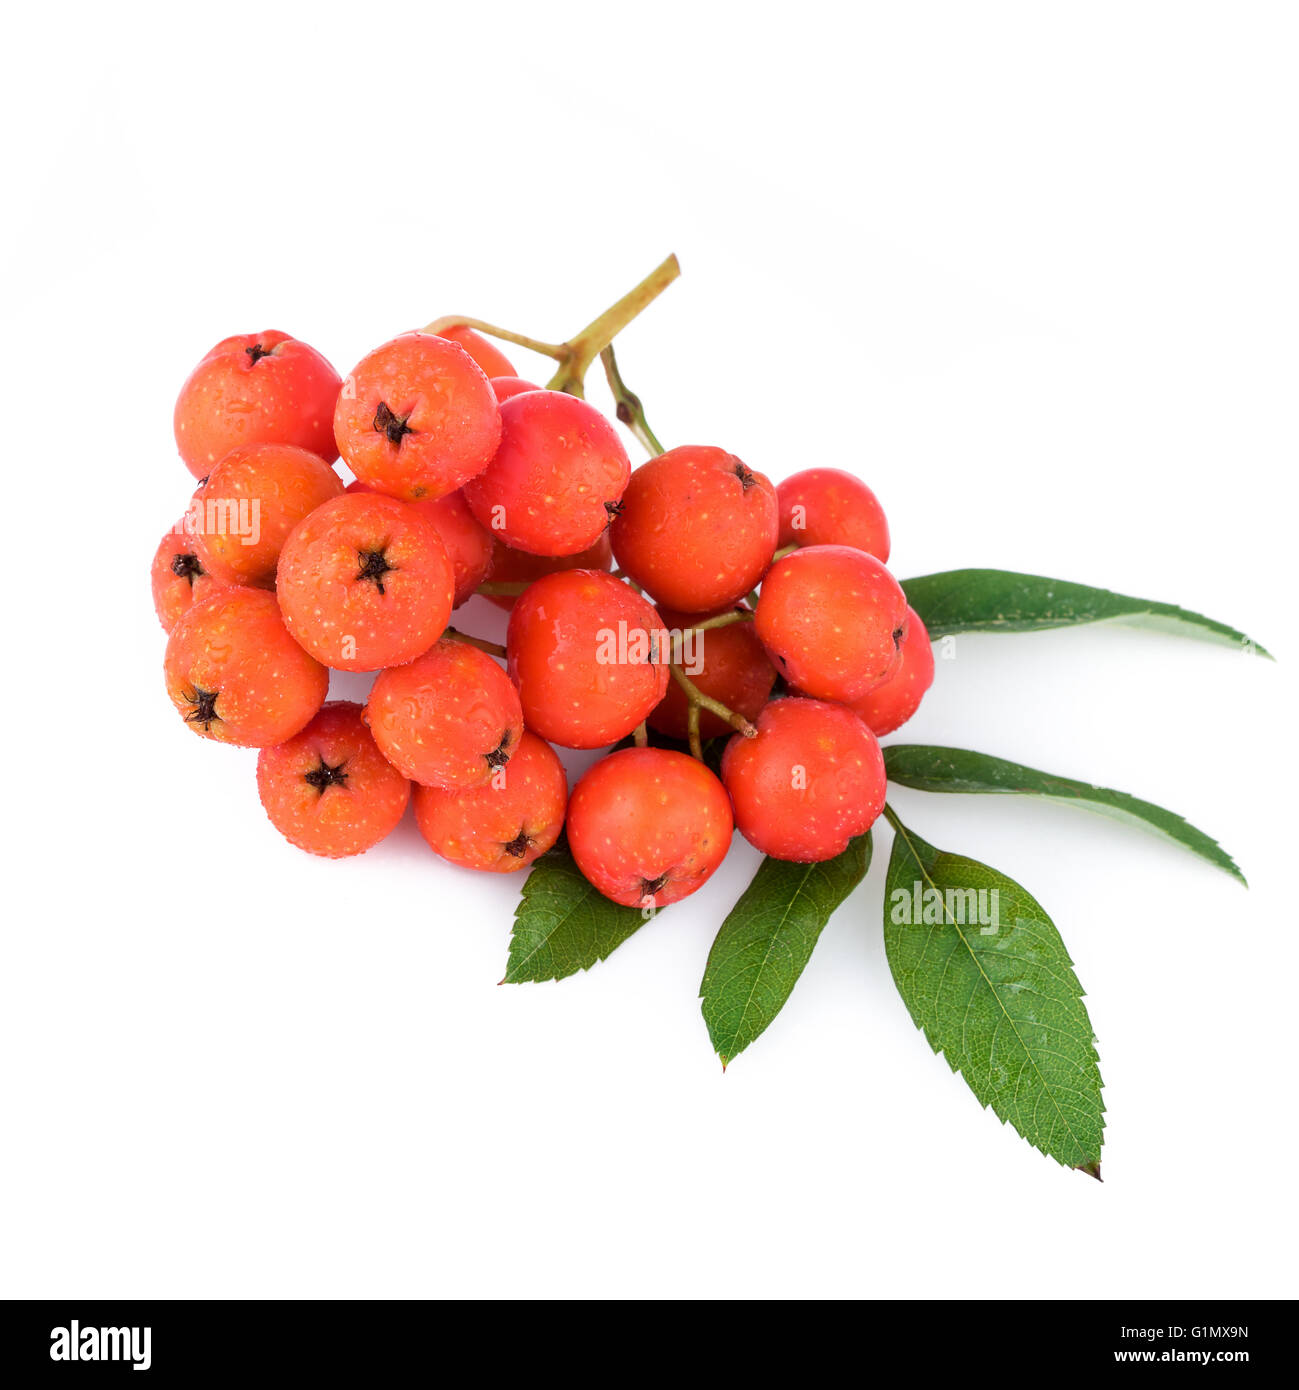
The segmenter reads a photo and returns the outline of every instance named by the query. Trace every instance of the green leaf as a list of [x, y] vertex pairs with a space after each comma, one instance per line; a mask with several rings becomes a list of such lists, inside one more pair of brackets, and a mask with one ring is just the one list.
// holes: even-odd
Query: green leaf
[[501, 983], [559, 980], [602, 961], [648, 920], [639, 909], [618, 905], [604, 897], [581, 875], [563, 837], [553, 849], [535, 861], [524, 884], [520, 903], [516, 908], [506, 972]]
[[700, 990], [702, 1009], [713, 1047], [725, 1066], [767, 1028], [782, 1008], [802, 972], [829, 917], [864, 877], [870, 860], [871, 840], [869, 832], [853, 840], [842, 854], [822, 863], [800, 864], [765, 858], [751, 883], [723, 923], [711, 949]]
[[1246, 878], [1230, 856], [1212, 838], [1169, 810], [1120, 791], [1060, 777], [986, 754], [948, 747], [916, 745], [890, 745], [883, 749], [888, 780], [923, 791], [953, 793], [1032, 794], [1059, 801], [1073, 801], [1128, 823], [1135, 822], [1152, 828], [1194, 852], [1245, 884]]
[[[1057, 930], [1041, 906], [1021, 885], [982, 863], [936, 849], [908, 830], [888, 807], [885, 812], [896, 832], [886, 880], [884, 935], [889, 966], [911, 1016], [931, 1044], [968, 1083], [978, 1099], [1037, 1148], [1062, 1164], [1099, 1178], [1103, 1122], [1102, 1085], [1090, 1021], [1082, 1001], [1082, 991]], [[921, 921], [913, 922], [919, 900]]]
[[1045, 577], [988, 569], [967, 569], [932, 574], [902, 582], [909, 604], [921, 617], [932, 639], [968, 631], [1023, 632], [1110, 621], [1129, 625], [1154, 627], [1244, 649], [1272, 659], [1268, 652], [1236, 629], [1175, 605], [1117, 594], [1110, 591]]

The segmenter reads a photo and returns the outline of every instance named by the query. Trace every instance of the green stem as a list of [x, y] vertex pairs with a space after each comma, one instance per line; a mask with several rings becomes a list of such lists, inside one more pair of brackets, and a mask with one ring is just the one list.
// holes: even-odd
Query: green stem
[[747, 719], [731, 710], [719, 701], [700, 690], [677, 663], [672, 663], [670, 667], [671, 674], [683, 691], [692, 707], [706, 709], [720, 718], [747, 738], [757, 737], [757, 729]]
[[638, 285], [564, 344], [560, 368], [548, 384], [548, 389], [563, 391], [582, 398], [587, 369], [612, 341], [616, 335], [653, 301], [681, 272], [676, 256], [672, 254]]
[[703, 756], [700, 732], [700, 705], [692, 702], [688, 706], [687, 723], [688, 740], [691, 754], [696, 760], [703, 761]]
[[467, 644], [498, 658], [505, 659], [507, 655], [506, 649], [503, 645], [463, 633], [452, 627], [448, 627], [444, 633], [445, 637]]
[[657, 456], [665, 451], [648, 424], [640, 398], [628, 388], [622, 378], [617, 365], [613, 345], [604, 348], [600, 355], [607, 379], [615, 400], [617, 418], [628, 428], [651, 456]]
[[558, 360], [564, 360], [567, 345], [546, 343], [485, 322], [468, 316], [448, 315], [440, 318], [427, 325], [422, 331], [429, 334], [439, 335], [450, 329], [461, 327], [467, 327]]
[[773, 564], [791, 554], [800, 547], [796, 544], [790, 544], [775, 551], [772, 562]]
[[634, 746], [638, 748], [644, 748], [648, 746], [648, 736], [646, 722], [642, 721], [633, 732], [633, 736]]
[[723, 613], [691, 625], [693, 631], [707, 631], [721, 628], [741, 622], [750, 622], [754, 620], [754, 613], [746, 609], [736, 609], [729, 612]]

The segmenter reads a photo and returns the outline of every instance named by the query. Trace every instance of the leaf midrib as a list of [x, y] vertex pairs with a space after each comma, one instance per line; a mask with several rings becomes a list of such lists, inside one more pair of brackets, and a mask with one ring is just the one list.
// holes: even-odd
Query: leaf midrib
[[[747, 1019], [747, 1015], [756, 993], [756, 986], [769, 961], [776, 938], [788, 921], [795, 905], [799, 900], [812, 873], [820, 867], [815, 864], [810, 864], [805, 867], [796, 887], [774, 930], [770, 933], [766, 950], [757, 971], [743, 1008], [739, 1022], [731, 1034], [731, 1043], [733, 1047]], [[718, 1056], [722, 1059], [724, 1068], [732, 1059], [735, 1053], [725, 1053], [718, 1047]]]
[[951, 925], [1002, 1012], [1005, 1019], [1022, 1048], [1059, 1118], [1085, 1163], [1095, 1161], [1081, 1141], [1056, 1100], [1052, 1086], [1041, 1072], [1033, 1053], [1001, 999], [999, 993], [986, 973], [963, 932], [947, 909], [946, 898], [939, 890], [919, 857], [909, 831], [899, 819], [891, 818], [895, 834], [901, 837], [925, 881], [942, 899], [944, 916], [949, 918]]

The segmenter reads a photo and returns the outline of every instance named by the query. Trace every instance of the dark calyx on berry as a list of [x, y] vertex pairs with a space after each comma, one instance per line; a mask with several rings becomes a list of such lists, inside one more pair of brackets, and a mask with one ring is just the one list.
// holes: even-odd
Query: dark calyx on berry
[[522, 858], [533, 843], [531, 839], [521, 827], [519, 832], [515, 838], [502, 846], [504, 852], [510, 856]]
[[266, 356], [272, 355], [273, 349], [264, 347], [262, 343], [258, 343], [243, 350], [250, 357], [250, 365], [256, 364], [262, 358]]
[[484, 755], [487, 763], [493, 769], [505, 766], [510, 758], [509, 748], [510, 738], [510, 733], [507, 729], [502, 735], [500, 742], [495, 749]]
[[213, 722], [222, 722], [220, 715], [216, 713], [215, 705], [219, 692], [194, 687], [192, 693], [184, 697], [187, 703], [195, 707], [185, 715], [186, 722], [198, 724], [207, 732]]
[[343, 770], [346, 761], [331, 767], [321, 756], [317, 767], [304, 774], [304, 780], [322, 795], [331, 786], [345, 786], [348, 776]]
[[741, 463], [737, 462], [734, 471], [735, 475], [741, 483], [742, 489], [746, 493], [757, 481], [756, 476], [751, 472]]
[[170, 566], [171, 570], [177, 577], [187, 580], [192, 587], [194, 580], [205, 573], [196, 555], [192, 553], [177, 553], [173, 558]]
[[625, 505], [622, 501], [607, 501], [604, 505], [608, 518], [606, 525], [610, 524], [624, 511]]
[[377, 432], [383, 433], [394, 446], [400, 446], [404, 435], [415, 433], [407, 423], [409, 416], [397, 416], [385, 402], [380, 401], [374, 418], [373, 427]]
[[398, 568], [387, 563], [385, 550], [358, 551], [360, 569], [355, 577], [357, 581], [368, 581], [374, 583], [380, 595], [386, 594], [382, 577], [389, 572], [395, 572]]
[[896, 648], [900, 648], [902, 644], [905, 634], [905, 628], [900, 626], [892, 631], [892, 639]]
[[670, 871], [666, 871], [655, 879], [642, 879], [641, 885], [643, 896], [652, 898], [666, 886], [670, 878]]

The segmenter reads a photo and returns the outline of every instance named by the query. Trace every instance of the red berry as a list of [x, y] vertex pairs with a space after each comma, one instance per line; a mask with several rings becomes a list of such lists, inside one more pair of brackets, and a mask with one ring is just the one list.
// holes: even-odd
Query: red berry
[[173, 628], [168, 640], [164, 665], [168, 693], [178, 712], [193, 731], [210, 739], [239, 746], [262, 747], [283, 743], [304, 728], [324, 703], [328, 687], [328, 671], [303, 650], [288, 633], [273, 594], [261, 589], [234, 587], [217, 592], [185, 613]]
[[487, 469], [466, 486], [465, 494], [476, 518], [506, 545], [542, 556], [572, 555], [595, 544], [608, 525], [627, 484], [631, 463], [613, 426], [589, 404], [563, 392], [533, 391], [510, 397], [500, 407], [502, 430], [500, 446]]
[[[491, 569], [493, 553], [493, 540], [472, 515], [460, 490], [438, 499], [423, 499], [405, 504], [411, 507], [432, 524], [442, 540], [454, 569], [454, 592], [453, 607], [460, 607], [484, 581]], [[358, 480], [347, 486], [347, 493], [374, 493], [376, 489]]]
[[756, 632], [788, 683], [816, 699], [855, 700], [893, 674], [899, 663], [908, 607], [901, 587], [879, 560], [863, 551], [843, 546], [817, 546], [795, 551], [776, 563], [764, 578], [755, 620]]
[[867, 831], [884, 807], [886, 782], [883, 758], [874, 734], [845, 706], [802, 698], [787, 698], [770, 702], [758, 718], [756, 738], [734, 737], [725, 748], [721, 774], [733, 805], [737, 829], [752, 845], [771, 857], [799, 862], [815, 862], [832, 858], [846, 849], [849, 840]]
[[471, 328], [464, 325], [443, 330], [438, 336], [458, 344], [473, 360], [489, 378], [509, 378], [514, 376], [515, 370], [508, 358], [490, 341]]
[[288, 630], [314, 657], [337, 670], [368, 671], [409, 661], [428, 649], [447, 627], [453, 598], [454, 570], [437, 530], [413, 508], [386, 495], [346, 494], [322, 505], [294, 529], [282, 549], [277, 580], [277, 594]]
[[495, 397], [484, 373], [460, 346], [442, 337], [417, 332], [404, 334], [369, 353], [349, 375], [339, 396], [333, 424], [340, 452], [356, 476], [379, 491], [406, 500], [441, 497], [453, 491], [488, 466], [500, 437], [500, 420]]
[[453, 638], [443, 638], [424, 655], [405, 665], [381, 671], [372, 687], [365, 718], [382, 753], [399, 771], [419, 783], [458, 791], [483, 786], [498, 768], [505, 766], [520, 743], [524, 722], [517, 691], [495, 661], [481, 650]]
[[766, 476], [750, 471], [739, 459], [719, 448], [688, 446], [671, 450], [646, 462], [633, 473], [612, 529], [613, 552], [621, 568], [657, 601], [683, 611], [699, 613], [732, 604], [751, 591], [771, 563], [778, 536], [777, 506], [774, 488]]
[[257, 783], [261, 802], [275, 828], [292, 844], [311, 853], [334, 859], [359, 854], [381, 841], [400, 821], [410, 797], [410, 782], [382, 757], [362, 719], [361, 706], [347, 702], [326, 703], [301, 733], [277, 746], [260, 750], [257, 766]]
[[666, 642], [659, 616], [646, 600], [613, 576], [599, 571], [570, 570], [541, 577], [518, 599], [511, 615], [507, 637], [509, 671], [518, 689], [527, 725], [545, 739], [569, 748], [596, 748], [611, 745], [634, 730], [662, 698], [668, 677]]
[[[681, 648], [682, 668], [700, 690], [751, 721], [756, 719], [769, 697], [777, 675], [749, 620], [706, 631], [690, 633], [692, 625], [714, 615], [687, 615], [660, 606], [659, 612], [664, 625], [675, 633], [680, 631], [692, 645]], [[663, 699], [648, 717], [649, 726], [666, 735], [683, 741], [688, 735], [688, 701], [680, 685], [670, 679]], [[700, 709], [699, 734], [706, 738], [730, 733], [732, 727], [711, 711]], [[692, 656], [698, 667], [690, 666]]]
[[893, 732], [913, 716], [934, 679], [935, 663], [928, 633], [918, 614], [908, 606], [905, 635], [902, 644], [900, 665], [892, 677], [848, 705], [878, 737]]
[[337, 372], [318, 351], [280, 331], [231, 336], [216, 345], [201, 361], [183, 385], [174, 412], [175, 439], [182, 458], [195, 477], [204, 478], [221, 458], [237, 446], [261, 443], [294, 445], [312, 451], [329, 464], [338, 457], [333, 428], [334, 409], [341, 385]]
[[155, 611], [165, 631], [170, 632], [180, 618], [192, 606], [218, 591], [232, 586], [208, 572], [202, 565], [193, 536], [187, 533], [183, 518], [163, 536], [156, 551], [151, 569], [151, 585]]
[[493, 376], [490, 382], [499, 403], [515, 395], [543, 389], [535, 384], [514, 376]]
[[855, 476], [834, 468], [813, 468], [796, 473], [779, 484], [777, 490], [780, 519], [779, 546], [843, 545], [866, 551], [886, 563], [890, 552], [890, 539], [886, 517], [875, 494]]
[[291, 445], [257, 444], [237, 447], [220, 460], [191, 504], [190, 513], [196, 520], [195, 541], [199, 557], [210, 572], [229, 583], [260, 587], [272, 587], [282, 546], [295, 526], [323, 503], [343, 493], [343, 485], [333, 468], [312, 452]]
[[662, 907], [686, 897], [703, 885], [725, 858], [733, 833], [732, 811], [723, 784], [701, 763], [681, 753], [651, 748], [627, 748], [597, 761], [578, 782], [568, 806], [568, 842], [582, 874], [607, 898], [627, 906]]
[[568, 790], [564, 766], [547, 743], [525, 730], [512, 758], [485, 783], [468, 791], [455, 792], [427, 786], [415, 787], [415, 812], [419, 830], [436, 854], [466, 868], [505, 873], [524, 868], [555, 844], [564, 822]]
[[[490, 582], [529, 583], [546, 574], [572, 569], [588, 569], [608, 571], [612, 569], [612, 551], [607, 532], [589, 548], [570, 556], [557, 557], [532, 555], [525, 551], [514, 550], [498, 541], [494, 542]], [[501, 595], [489, 595], [489, 599], [494, 604], [508, 611], [513, 610], [517, 596]]]

